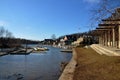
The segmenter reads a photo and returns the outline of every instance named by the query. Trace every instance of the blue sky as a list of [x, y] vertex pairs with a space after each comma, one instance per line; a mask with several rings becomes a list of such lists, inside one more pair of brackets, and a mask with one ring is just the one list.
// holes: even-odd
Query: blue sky
[[35, 40], [42, 40], [46, 38], [51, 38], [51, 35], [54, 34], [58, 37], [66, 34], [70, 34], [74, 33], [88, 31], [90, 28], [88, 26], [90, 15], [91, 14], [90, 12], [91, 8], [96, 6], [96, 2], [97, 3], [100, 1], [98, 0], [0, 0], [0, 26], [4, 26], [6, 30], [7, 29], [12, 32], [15, 37], [30, 39]]

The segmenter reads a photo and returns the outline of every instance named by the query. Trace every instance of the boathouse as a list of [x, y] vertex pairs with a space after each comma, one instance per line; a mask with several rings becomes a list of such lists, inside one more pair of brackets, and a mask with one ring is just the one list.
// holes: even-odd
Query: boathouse
[[120, 8], [117, 8], [114, 13], [112, 13], [110, 17], [107, 18], [102, 20], [101, 23], [100, 23], [98, 28], [96, 28], [95, 32], [96, 30], [96, 32], [99, 36], [99, 44], [101, 44], [105, 46], [111, 47], [120, 48]]

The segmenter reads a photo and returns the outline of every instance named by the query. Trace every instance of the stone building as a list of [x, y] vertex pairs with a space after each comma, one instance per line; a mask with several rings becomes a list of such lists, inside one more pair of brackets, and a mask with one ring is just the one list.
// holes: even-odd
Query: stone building
[[83, 43], [83, 37], [81, 37], [76, 40], [77, 41], [72, 42], [72, 45], [79, 46], [82, 41]]

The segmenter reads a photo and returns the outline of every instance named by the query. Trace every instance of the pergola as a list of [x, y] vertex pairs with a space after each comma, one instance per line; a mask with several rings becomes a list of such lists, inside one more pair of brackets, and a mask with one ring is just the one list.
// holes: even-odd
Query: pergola
[[102, 20], [102, 23], [98, 25], [100, 26], [97, 28], [96, 29], [97, 33], [98, 31], [99, 37], [99, 44], [101, 44], [105, 46], [109, 46], [113, 47], [120, 48], [120, 19], [106, 19]]

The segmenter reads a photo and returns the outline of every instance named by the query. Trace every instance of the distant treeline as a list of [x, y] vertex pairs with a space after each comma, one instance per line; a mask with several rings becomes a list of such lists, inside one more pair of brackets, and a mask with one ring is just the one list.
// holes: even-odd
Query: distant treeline
[[40, 42], [38, 41], [29, 40], [25, 39], [15, 38], [0, 38], [0, 48], [6, 48], [19, 47], [22, 45], [20, 44], [38, 44]]
[[6, 48], [19, 47], [22, 45], [20, 44], [37, 44], [40, 42], [38, 41], [30, 40], [18, 38], [15, 38], [12, 33], [12, 32], [9, 31], [3, 27], [0, 27], [0, 48]]
[[81, 35], [81, 37], [86, 36], [92, 36], [93, 35], [93, 31], [86, 31], [88, 32], [76, 33], [65, 35], [61, 36], [57, 39], [65, 38], [63, 37], [68, 36], [76, 38], [76, 39], [80, 37]]

